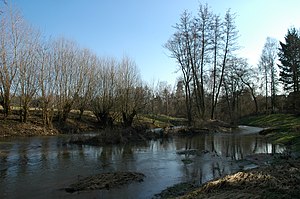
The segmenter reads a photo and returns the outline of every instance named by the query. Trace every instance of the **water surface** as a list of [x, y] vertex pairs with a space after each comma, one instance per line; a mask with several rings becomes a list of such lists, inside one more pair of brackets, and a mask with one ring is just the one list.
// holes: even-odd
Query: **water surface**
[[[81, 146], [66, 144], [70, 136], [14, 138], [0, 140], [0, 198], [150, 198], [164, 189], [177, 183], [189, 181], [199, 184], [220, 176], [234, 172], [240, 169], [234, 161], [255, 153], [267, 153], [282, 152], [283, 148], [271, 144], [263, 137], [255, 133], [261, 129], [253, 127], [241, 127], [241, 131], [231, 134], [212, 134], [198, 135], [193, 137], [151, 141], [137, 144], [99, 147], [89, 146]], [[146, 177], [142, 183], [134, 183], [110, 190], [100, 190], [70, 194], [61, 190], [80, 178], [95, 174], [116, 171], [134, 171], [144, 173]], [[180, 155], [175, 152], [187, 149], [196, 149], [200, 151], [200, 155]], [[185, 164], [182, 160], [187, 158], [192, 160], [192, 164]]]

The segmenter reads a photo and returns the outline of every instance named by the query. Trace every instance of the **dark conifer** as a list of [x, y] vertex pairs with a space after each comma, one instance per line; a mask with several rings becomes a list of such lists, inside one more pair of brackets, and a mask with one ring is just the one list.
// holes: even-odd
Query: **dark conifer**
[[285, 37], [285, 43], [281, 42], [280, 41], [280, 46], [278, 55], [280, 59], [281, 64], [278, 65], [279, 69], [280, 69], [280, 79], [279, 79], [284, 85], [284, 89], [287, 91], [291, 91], [295, 92], [299, 91], [300, 85], [299, 86], [300, 78], [300, 37], [299, 32], [294, 28], [290, 28], [292, 29], [289, 29], [287, 34]]

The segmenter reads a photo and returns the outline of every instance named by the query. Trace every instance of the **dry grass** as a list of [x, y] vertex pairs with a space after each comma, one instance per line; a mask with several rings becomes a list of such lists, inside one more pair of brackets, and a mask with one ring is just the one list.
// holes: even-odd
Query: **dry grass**
[[79, 191], [93, 190], [100, 189], [109, 189], [116, 188], [122, 185], [131, 183], [132, 182], [139, 182], [143, 181], [144, 175], [145, 174], [134, 172], [114, 172], [112, 173], [103, 173], [93, 176], [88, 177], [81, 179], [80, 179], [75, 183], [70, 185], [70, 187], [65, 189], [66, 191], [71, 193]]
[[282, 160], [274, 165], [262, 168], [259, 168], [247, 171], [235, 173], [216, 180], [211, 181], [207, 183], [198, 189], [180, 198], [182, 199], [207, 198], [213, 199], [211, 198], [295, 198], [299, 197], [300, 191], [300, 160]]

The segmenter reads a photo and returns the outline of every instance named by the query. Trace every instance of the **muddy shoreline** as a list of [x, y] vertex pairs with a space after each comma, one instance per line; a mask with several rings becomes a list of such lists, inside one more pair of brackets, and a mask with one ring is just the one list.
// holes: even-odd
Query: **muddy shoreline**
[[[291, 198], [299, 197], [300, 191], [300, 162], [299, 155], [291, 154], [256, 154], [237, 161], [241, 166], [241, 170], [237, 172], [215, 179], [209, 181], [199, 186], [191, 182], [185, 182], [176, 184], [155, 195], [154, 199], [179, 198], [185, 199], [200, 198], [271, 198]], [[257, 168], [246, 169], [246, 165], [250, 164], [255, 164]]]
[[113, 172], [109, 173], [102, 173], [95, 175], [83, 178], [79, 178], [76, 182], [72, 184], [68, 187], [63, 189], [67, 192], [70, 193], [84, 191], [99, 190], [104, 189], [108, 189], [106, 190], [117, 188], [123, 185], [128, 184], [135, 182], [142, 182], [145, 176], [144, 174], [135, 172]]
[[295, 198], [299, 197], [300, 191], [300, 163], [299, 159], [286, 159], [286, 157], [282, 156], [282, 159], [277, 159], [275, 162], [268, 166], [262, 166], [257, 168], [239, 172], [226, 176], [222, 178], [213, 180], [205, 184], [196, 190], [188, 193], [180, 198], [188, 199], [193, 198], [233, 198], [231, 197], [240, 198]]

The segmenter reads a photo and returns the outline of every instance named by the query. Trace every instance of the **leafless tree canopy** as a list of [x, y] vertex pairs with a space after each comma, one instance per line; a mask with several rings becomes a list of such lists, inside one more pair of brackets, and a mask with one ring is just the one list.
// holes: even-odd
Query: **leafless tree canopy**
[[[144, 83], [141, 79], [138, 67], [134, 60], [127, 56], [118, 59], [113, 57], [101, 57], [90, 50], [81, 47], [75, 42], [64, 37], [48, 40], [38, 31], [31, 27], [22, 17], [19, 11], [6, 3], [2, 4], [0, 16], [0, 103], [5, 119], [11, 112], [11, 107], [17, 107], [21, 122], [26, 122], [30, 116], [30, 108], [37, 108], [41, 113], [43, 124], [50, 128], [54, 119], [60, 122], [66, 122], [72, 110], [78, 110], [80, 120], [85, 111], [91, 111], [102, 126], [108, 127], [117, 122], [126, 127], [131, 126], [135, 117], [140, 113], [145, 114], [162, 114], [187, 118], [189, 125], [207, 119], [221, 119], [235, 123], [240, 116], [257, 113], [265, 107], [264, 111], [276, 111], [277, 76], [276, 63], [278, 46], [276, 40], [268, 38], [262, 52], [259, 67], [260, 73], [244, 59], [236, 56], [236, 52], [239, 48], [238, 41], [238, 30], [235, 24], [235, 15], [229, 10], [222, 16], [214, 13], [208, 5], [200, 5], [196, 16], [186, 10], [181, 15], [178, 23], [174, 25], [174, 32], [164, 46], [170, 53], [170, 57], [176, 60], [177, 68], [181, 74], [174, 87], [163, 80], [151, 85]], [[264, 83], [264, 89], [259, 89], [260, 78]]]

